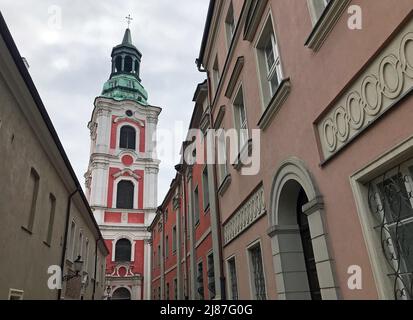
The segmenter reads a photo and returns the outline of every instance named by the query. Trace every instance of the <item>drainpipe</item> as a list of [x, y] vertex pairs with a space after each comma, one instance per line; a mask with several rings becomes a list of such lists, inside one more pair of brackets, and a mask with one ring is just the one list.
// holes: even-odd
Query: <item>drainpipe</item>
[[165, 266], [166, 268], [165, 249], [165, 209], [164, 211], [162, 207], [161, 216], [162, 217], [161, 224], [162, 227], [161, 232], [161, 253], [161, 273], [162, 271], [161, 286], [162, 289], [161, 294], [161, 300], [166, 300], [166, 293], [165, 295], [166, 288], [166, 284], [165, 280], [166, 274]]
[[186, 198], [186, 184], [184, 170], [182, 164], [175, 167], [178, 172], [178, 176], [180, 176], [181, 189], [182, 195], [182, 200], [180, 204], [184, 218], [183, 219], [183, 239], [184, 251], [183, 256], [185, 271], [185, 277], [184, 281], [186, 290], [184, 290], [184, 300], [189, 300], [189, 293], [188, 295], [189, 288], [189, 282], [187, 257], [187, 236], [188, 232], [187, 227], [187, 217], [188, 211], [187, 213]]
[[[221, 288], [221, 300], [226, 300], [226, 288], [224, 272], [224, 268], [223, 263], [224, 265], [223, 254], [222, 233], [222, 228], [220, 210], [218, 194], [217, 189], [218, 191], [217, 176], [217, 169], [215, 164], [213, 167], [213, 173], [214, 187], [215, 191], [213, 197], [214, 195], [216, 206], [215, 205], [216, 211], [216, 222], [218, 227], [217, 230], [217, 234], [219, 246], [219, 250], [218, 254], [219, 258], [220, 272], [221, 278], [220, 276]], [[213, 122], [212, 114], [210, 111], [210, 119], [211, 127]]]
[[[219, 254], [218, 252], [220, 270], [221, 296], [221, 300], [226, 300], [226, 289], [224, 273], [223, 258], [223, 250], [222, 239], [221, 235], [222, 229], [219, 201], [217, 190], [218, 190], [217, 175], [217, 168], [215, 164], [213, 167], [214, 193], [214, 200], [216, 204], [216, 222], [218, 227], [217, 230], [217, 235], [219, 246]], [[198, 71], [207, 74], [208, 94], [209, 102], [209, 106], [210, 111], [209, 113], [210, 127], [212, 130], [213, 126], [212, 103], [211, 99], [212, 95], [211, 83], [210, 78], [210, 74], [207, 69], [203, 68], [201, 61], [198, 59], [196, 60]]]
[[[79, 191], [79, 187], [78, 185], [76, 189], [73, 193], [72, 192], [68, 198], [68, 201], [66, 213], [65, 230], [62, 255], [60, 267], [62, 271], [62, 274], [64, 271], [64, 267], [66, 254], [67, 248], [67, 244], [68, 238], [67, 240], [68, 234], [69, 225], [71, 206], [72, 199]], [[61, 297], [62, 289], [58, 289], [58, 295], [57, 300], [61, 300]]]
[[189, 300], [189, 274], [187, 258], [187, 254], [188, 248], [187, 249], [188, 229], [187, 230], [188, 222], [188, 215], [186, 193], [186, 183], [185, 174], [183, 170], [181, 174], [182, 179], [182, 183], [183, 201], [182, 201], [184, 208], [183, 207], [184, 215], [184, 224], [185, 222], [184, 231], [184, 253], [185, 257], [184, 261], [185, 265], [185, 269], [186, 279], [185, 278], [186, 285], [185, 300]]

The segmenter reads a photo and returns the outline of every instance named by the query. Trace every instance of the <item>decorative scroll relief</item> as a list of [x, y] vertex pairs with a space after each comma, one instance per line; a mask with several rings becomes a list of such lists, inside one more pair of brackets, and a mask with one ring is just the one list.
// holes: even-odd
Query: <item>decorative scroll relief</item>
[[358, 133], [362, 131], [372, 122], [402, 99], [404, 95], [412, 90], [413, 86], [413, 20], [404, 29], [391, 43], [371, 64], [368, 68], [341, 97], [335, 105], [324, 117], [317, 122], [317, 128], [323, 153], [324, 159], [328, 159], [342, 148], [355, 137]]
[[242, 232], [250, 226], [257, 220], [266, 213], [265, 207], [264, 196], [264, 192], [263, 187], [260, 187], [254, 194], [250, 196], [246, 203], [242, 206], [224, 226], [224, 246], [230, 242], [238, 236]]

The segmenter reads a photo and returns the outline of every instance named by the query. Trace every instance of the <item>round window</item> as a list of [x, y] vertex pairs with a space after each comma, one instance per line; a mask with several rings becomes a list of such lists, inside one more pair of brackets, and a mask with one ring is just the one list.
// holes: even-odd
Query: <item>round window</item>
[[126, 113], [126, 114], [128, 117], [132, 117], [133, 116], [133, 112], [131, 110], [127, 110]]

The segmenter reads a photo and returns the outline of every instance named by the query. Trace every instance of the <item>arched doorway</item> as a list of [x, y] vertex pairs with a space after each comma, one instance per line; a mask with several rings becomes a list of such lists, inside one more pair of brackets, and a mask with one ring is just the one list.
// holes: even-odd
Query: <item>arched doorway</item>
[[279, 299], [317, 300], [322, 299], [338, 299], [338, 293], [333, 274], [332, 259], [329, 255], [323, 219], [323, 204], [322, 199], [310, 175], [301, 161], [294, 157], [283, 163], [277, 171], [273, 183], [271, 197], [271, 207], [269, 236], [272, 240], [273, 258], [276, 277], [276, 284]]
[[126, 288], [122, 287], [115, 290], [112, 296], [112, 300], [131, 300], [131, 295], [130, 291]]
[[317, 272], [315, 259], [311, 236], [310, 227], [307, 215], [303, 211], [303, 207], [308, 203], [308, 199], [304, 190], [300, 185], [300, 190], [298, 194], [297, 204], [296, 209], [297, 223], [299, 228], [299, 232], [302, 245], [303, 253], [303, 257], [305, 265], [311, 299], [314, 300], [322, 300], [319, 282]]

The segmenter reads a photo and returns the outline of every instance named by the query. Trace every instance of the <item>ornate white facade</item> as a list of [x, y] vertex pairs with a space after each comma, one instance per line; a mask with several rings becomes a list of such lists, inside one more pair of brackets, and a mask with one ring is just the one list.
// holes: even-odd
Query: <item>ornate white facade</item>
[[114, 299], [128, 299], [137, 300], [150, 298], [150, 234], [147, 230], [155, 216], [157, 204], [157, 186], [159, 163], [156, 154], [156, 134], [158, 118], [162, 108], [147, 105], [147, 95], [140, 83], [139, 68], [126, 71], [128, 55], [140, 62], [140, 52], [130, 43], [130, 32], [127, 28], [123, 44], [114, 48], [112, 55], [115, 66], [118, 58], [122, 63], [118, 71], [113, 65], [111, 77], [105, 85], [102, 95], [95, 100], [95, 106], [89, 126], [91, 136], [91, 143], [89, 169], [85, 175], [87, 196], [106, 243], [111, 252], [108, 258], [106, 272], [107, 295]]

